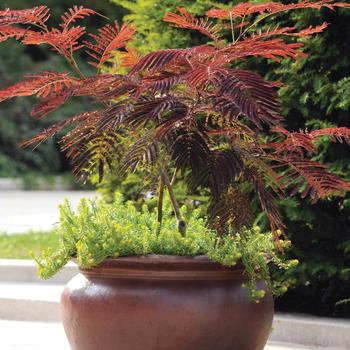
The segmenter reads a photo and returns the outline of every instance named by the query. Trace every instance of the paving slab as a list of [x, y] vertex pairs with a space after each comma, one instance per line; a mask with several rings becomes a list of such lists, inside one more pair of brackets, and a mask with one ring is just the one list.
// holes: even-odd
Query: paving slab
[[[24, 322], [0, 320], [0, 350], [7, 350], [71, 350], [64, 334], [63, 326], [59, 323]], [[309, 347], [302, 347], [294, 345], [277, 343], [269, 343], [264, 350], [306, 350], [319, 349], [321, 348]]]
[[82, 197], [91, 198], [96, 197], [96, 192], [86, 191], [0, 191], [0, 232], [5, 232], [10, 234], [27, 232], [31, 230], [40, 231], [46, 231], [52, 229], [59, 219], [58, 207], [67, 197], [71, 202], [73, 207], [76, 207]]

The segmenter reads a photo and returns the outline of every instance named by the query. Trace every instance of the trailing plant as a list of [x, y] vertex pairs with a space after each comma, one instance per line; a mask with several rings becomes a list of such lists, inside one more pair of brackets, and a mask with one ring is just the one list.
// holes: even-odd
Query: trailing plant
[[[97, 265], [109, 257], [118, 257], [134, 255], [163, 254], [187, 256], [206, 255], [213, 260], [227, 266], [235, 266], [241, 259], [247, 270], [247, 279], [246, 286], [251, 297], [257, 301], [264, 296], [264, 290], [258, 288], [256, 282], [264, 278], [269, 288], [276, 294], [281, 294], [286, 288], [283, 281], [272, 281], [270, 273], [271, 266], [276, 266], [280, 269], [287, 269], [295, 265], [296, 260], [286, 260], [276, 252], [270, 233], [261, 233], [258, 227], [249, 230], [245, 228], [239, 232], [225, 236], [218, 242], [215, 231], [208, 229], [205, 220], [199, 217], [199, 210], [193, 210], [190, 215], [186, 207], [181, 208], [182, 215], [188, 218], [186, 238], [178, 232], [176, 218], [171, 214], [169, 198], [165, 198], [165, 211], [162, 227], [157, 222], [158, 214], [156, 208], [150, 212], [146, 204], [139, 211], [131, 201], [124, 203], [122, 196], [117, 194], [114, 203], [108, 204], [104, 201], [82, 200], [76, 212], [72, 210], [68, 200], [60, 207], [60, 224], [55, 233], [61, 238], [58, 247], [46, 249], [36, 260], [39, 268], [39, 273], [42, 278], [49, 278], [60, 270], [72, 257], [76, 257], [80, 266], [87, 268]], [[288, 247], [288, 242], [283, 242], [284, 246]]]
[[[167, 13], [164, 20], [175, 26], [196, 31], [208, 39], [207, 44], [185, 48], [160, 50], [141, 56], [128, 46], [136, 31], [131, 24], [109, 24], [99, 30], [98, 34], [90, 34], [90, 40], [81, 40], [86, 29], [76, 24], [76, 20], [97, 13], [82, 7], [75, 7], [66, 13], [59, 28], [49, 29], [46, 24], [49, 14], [48, 8], [44, 6], [22, 11], [8, 10], [0, 11], [0, 33], [3, 41], [13, 37], [28, 45], [48, 44], [72, 66], [75, 75], [65, 72], [44, 72], [30, 76], [24, 81], [0, 91], [0, 101], [19, 96], [36, 95], [41, 101], [32, 111], [33, 116], [43, 118], [75, 96], [87, 96], [100, 103], [100, 108], [76, 115], [50, 127], [25, 143], [24, 146], [38, 145], [68, 126], [74, 126], [61, 140], [62, 150], [66, 152], [73, 165], [75, 175], [84, 181], [97, 169], [101, 180], [115, 158], [120, 158], [120, 173], [131, 173], [139, 169], [148, 172], [158, 184], [157, 223], [162, 229], [164, 216], [163, 203], [164, 192], [168, 193], [177, 222], [177, 230], [185, 239], [189, 225], [181, 210], [173, 188], [179, 172], [187, 179], [189, 192], [210, 191], [209, 222], [219, 236], [239, 231], [252, 223], [250, 202], [256, 196], [269, 221], [276, 248], [283, 250], [279, 232], [285, 228], [277, 206], [277, 199], [288, 193], [310, 198], [312, 202], [335, 195], [341, 195], [350, 190], [350, 185], [313, 158], [317, 154], [318, 138], [328, 137], [333, 141], [350, 142], [350, 129], [343, 127], [333, 127], [310, 131], [288, 131], [284, 126], [284, 121], [276, 91], [280, 84], [265, 80], [254, 72], [237, 68], [239, 63], [253, 56], [280, 62], [283, 58], [298, 59], [307, 56], [302, 50], [303, 43], [297, 38], [307, 38], [324, 30], [328, 24], [297, 30], [292, 27], [259, 29], [259, 25], [269, 17], [291, 10], [348, 7], [346, 3], [338, 3], [328, 0], [314, 1], [306, 0], [287, 5], [276, 2], [258, 4], [241, 3], [229, 9], [212, 9], [202, 18], [196, 18], [183, 8], [178, 8], [178, 13]], [[84, 47], [91, 58], [90, 63], [99, 70], [112, 56], [113, 52], [117, 50], [126, 74], [98, 74], [87, 77], [78, 66], [73, 54]], [[121, 141], [126, 138], [131, 145], [126, 152]]]

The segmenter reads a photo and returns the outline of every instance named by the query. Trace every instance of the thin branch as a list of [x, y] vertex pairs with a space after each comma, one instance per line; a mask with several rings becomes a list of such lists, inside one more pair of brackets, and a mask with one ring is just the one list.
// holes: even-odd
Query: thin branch
[[158, 199], [157, 209], [159, 228], [159, 232], [161, 227], [163, 219], [163, 208], [164, 190], [164, 183], [161, 176], [160, 181]]
[[170, 198], [178, 223], [178, 229], [181, 235], [185, 237], [186, 231], [186, 223], [183, 219], [181, 213], [180, 208], [174, 193], [173, 188], [171, 184], [168, 176], [166, 172], [165, 172], [163, 168], [160, 168], [160, 172], [162, 180], [167, 188], [169, 193]]
[[173, 185], [175, 181], [177, 173], [177, 168], [175, 168], [172, 178], [170, 184]]
[[232, 14], [232, 12], [230, 12], [230, 23], [231, 27], [232, 41], [233, 45], [235, 42], [234, 27], [233, 19]]

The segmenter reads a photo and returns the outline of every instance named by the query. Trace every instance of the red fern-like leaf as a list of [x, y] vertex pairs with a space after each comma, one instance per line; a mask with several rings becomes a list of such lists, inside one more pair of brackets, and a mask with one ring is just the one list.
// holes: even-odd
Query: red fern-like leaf
[[88, 49], [87, 53], [98, 62], [89, 62], [94, 66], [99, 67], [111, 58], [112, 51], [122, 48], [125, 48], [126, 46], [133, 37], [135, 33], [134, 27], [129, 24], [123, 24], [121, 28], [118, 23], [119, 22], [115, 22], [115, 26], [107, 25], [100, 29], [98, 35], [90, 34], [90, 37], [96, 42], [94, 43], [85, 41], [84, 43]]
[[327, 166], [311, 160], [302, 160], [298, 158], [281, 159], [282, 166], [288, 164], [291, 168], [281, 177], [281, 181], [285, 181], [288, 186], [292, 185], [294, 189], [293, 194], [301, 190], [302, 192], [302, 197], [311, 196], [312, 202], [316, 202], [320, 198], [325, 198], [332, 195], [342, 195], [346, 191], [350, 191], [350, 185], [338, 176], [327, 171]]
[[159, 92], [161, 94], [165, 94], [169, 92], [172, 87], [181, 81], [184, 77], [180, 74], [168, 73], [167, 72], [160, 75], [150, 76], [142, 80], [142, 85], [143, 85], [145, 89], [149, 89], [155, 93]]
[[192, 29], [198, 31], [216, 42], [219, 38], [220, 27], [212, 22], [207, 18], [202, 18], [198, 19], [193, 16], [189, 13], [182, 7], [176, 7], [180, 14], [176, 14], [169, 11], [163, 19], [166, 22], [172, 23], [176, 26], [181, 28], [185, 28]]
[[14, 38], [17, 40], [18, 40], [22, 39], [27, 32], [28, 30], [22, 28], [7, 26], [0, 26], [0, 43], [5, 41], [10, 38]]
[[171, 144], [171, 156], [175, 163], [177, 168], [179, 169], [188, 167], [192, 169], [195, 173], [207, 164], [210, 153], [207, 141], [204, 135], [198, 131], [192, 131], [185, 128], [179, 128], [175, 133], [174, 141]]
[[129, 47], [127, 47], [126, 50], [127, 51], [123, 53], [121, 59], [123, 67], [130, 68], [134, 66], [139, 62], [140, 58], [140, 57], [135, 50]]
[[254, 41], [261, 40], [262, 40], [269, 37], [276, 36], [283, 36], [303, 37], [307, 37], [314, 34], [323, 32], [327, 27], [328, 26], [326, 22], [325, 21], [322, 25], [316, 26], [315, 27], [311, 26], [303, 30], [299, 31], [295, 31], [295, 27], [285, 27], [281, 28], [277, 27], [272, 29], [270, 28], [266, 31], [257, 31], [259, 32], [253, 34], [251, 37]]
[[147, 101], [141, 101], [135, 104], [133, 111], [131, 111], [125, 119], [125, 122], [132, 127], [136, 127], [145, 126], [148, 122], [153, 121], [160, 123], [163, 113], [167, 112], [171, 112], [174, 114], [179, 114], [184, 115], [184, 112], [188, 110], [185, 105], [180, 102], [177, 98], [169, 96], [164, 97], [160, 97], [153, 100]]
[[67, 88], [70, 88], [79, 84], [79, 80], [68, 75], [68, 73], [61, 73], [46, 71], [39, 74], [27, 76], [28, 80], [23, 81], [0, 91], [0, 101], [2, 101], [15, 97], [36, 95], [37, 97], [41, 97], [45, 98], [49, 96], [53, 93], [58, 93]]
[[304, 157], [306, 152], [311, 154], [315, 153], [317, 149], [315, 143], [318, 137], [325, 136], [329, 136], [332, 141], [337, 141], [341, 143], [346, 142], [350, 147], [350, 129], [345, 127], [335, 128], [327, 128], [313, 131], [309, 133], [300, 131], [301, 132], [290, 132], [282, 127], [276, 127], [271, 130], [277, 133], [285, 135], [286, 137], [283, 141], [275, 142], [269, 142], [263, 147], [267, 148], [271, 148], [275, 154], [287, 156], [288, 155], [297, 154], [302, 160]]
[[306, 57], [307, 55], [302, 52], [298, 49], [304, 45], [301, 43], [287, 43], [280, 39], [274, 39], [263, 41], [258, 37], [251, 37], [251, 38], [241, 41], [236, 42], [232, 45], [225, 48], [221, 52], [222, 54], [227, 55], [229, 61], [231, 61], [250, 56], [258, 56], [273, 60], [280, 63], [280, 58], [289, 58], [296, 59], [300, 57]]
[[275, 93], [270, 84], [262, 79], [260, 76], [251, 72], [240, 70], [232, 70], [227, 74], [221, 75], [217, 93], [212, 99], [216, 109], [224, 115], [228, 115], [232, 118], [237, 118], [242, 115], [247, 116], [258, 128], [262, 128], [262, 122], [271, 126], [280, 123], [283, 119], [280, 113], [280, 106]]
[[162, 50], [150, 53], [140, 59], [138, 63], [131, 69], [130, 74], [132, 75], [144, 70], [149, 70], [150, 72], [154, 72], [162, 70], [166, 66], [187, 54], [189, 50], [185, 49], [168, 49], [166, 50]]
[[269, 220], [271, 228], [272, 233], [274, 238], [275, 244], [281, 251], [283, 250], [280, 244], [279, 239], [279, 235], [278, 230], [284, 230], [285, 226], [283, 222], [281, 214], [277, 206], [276, 199], [277, 201], [276, 195], [271, 189], [267, 187], [265, 182], [263, 178], [257, 171], [253, 169], [248, 168], [244, 170], [246, 179], [252, 183], [254, 187], [255, 192], [259, 200], [261, 208], [266, 214]]
[[238, 188], [230, 187], [226, 192], [222, 194], [220, 199], [212, 201], [209, 207], [208, 211], [210, 215], [209, 222], [210, 226], [214, 227], [219, 234], [224, 234], [227, 228], [232, 226], [237, 230], [243, 226], [250, 227], [253, 219], [252, 210], [250, 203], [244, 194]]
[[61, 16], [62, 22], [59, 26], [64, 30], [62, 31], [67, 31], [70, 25], [80, 19], [90, 16], [98, 13], [93, 10], [88, 8], [86, 8], [83, 6], [77, 6], [75, 5], [66, 12]]
[[350, 4], [345, 3], [341, 2], [335, 2], [332, 0], [326, 0], [316, 1], [308, 0], [304, 0], [297, 3], [288, 4], [284, 4], [279, 2], [270, 2], [258, 4], [255, 4], [251, 2], [241, 3], [228, 10], [218, 9], [211, 9], [205, 14], [209, 17], [216, 18], [230, 18], [230, 16], [237, 17], [244, 17], [248, 15], [268, 13], [269, 14], [275, 14], [291, 10], [300, 9], [312, 8], [313, 9], [319, 9], [322, 7], [326, 7], [332, 10], [337, 7], [350, 7]]
[[331, 128], [326, 128], [310, 132], [310, 135], [315, 138], [317, 137], [324, 136], [330, 136], [333, 141], [337, 141], [341, 143], [344, 141], [350, 146], [350, 128], [345, 127], [341, 127], [337, 128], [338, 127], [335, 127]]
[[0, 11], [0, 26], [3, 26], [17, 24], [33, 24], [43, 26], [45, 26], [45, 22], [49, 19], [50, 15], [50, 9], [46, 6], [40, 6], [29, 9], [21, 10], [13, 10], [9, 9]]
[[276, 127], [271, 130], [277, 133], [285, 135], [287, 137], [283, 141], [277, 142], [270, 142], [265, 145], [266, 148], [272, 148], [276, 154], [285, 155], [298, 154], [299, 157], [304, 158], [304, 152], [313, 153], [317, 150], [314, 144], [314, 138], [309, 134], [301, 132], [291, 132], [281, 127]]
[[154, 164], [158, 160], [159, 154], [159, 144], [157, 140], [152, 136], [154, 136], [152, 132], [147, 132], [143, 137], [138, 140], [131, 146], [126, 154], [123, 158], [121, 164], [120, 173], [124, 174], [127, 172], [134, 172], [138, 166], [145, 163], [148, 164]]
[[315, 27], [311, 26], [298, 32], [293, 34], [295, 36], [302, 37], [306, 37], [315, 34], [323, 32], [328, 26], [327, 22], [325, 22], [320, 25]]
[[35, 146], [33, 147], [35, 148], [39, 146], [39, 145], [55, 135], [62, 130], [67, 126], [74, 124], [79, 123], [88, 119], [91, 115], [91, 114], [96, 113], [96, 111], [94, 112], [86, 112], [82, 114], [76, 115], [72, 117], [66, 119], [61, 122], [57, 123], [35, 135], [32, 139], [25, 141], [20, 144], [20, 146], [25, 147]]
[[45, 117], [53, 111], [60, 107], [62, 105], [69, 100], [69, 99], [73, 94], [74, 90], [70, 88], [65, 90], [64, 90], [54, 93], [52, 93], [32, 109], [31, 115], [36, 117], [39, 119], [41, 119]]
[[29, 45], [34, 45], [47, 44], [51, 46], [56, 51], [69, 58], [73, 52], [83, 47], [78, 41], [85, 33], [85, 27], [76, 26], [68, 29], [64, 31], [54, 28], [50, 31], [46, 32], [31, 32], [26, 35], [23, 41], [24, 44]]

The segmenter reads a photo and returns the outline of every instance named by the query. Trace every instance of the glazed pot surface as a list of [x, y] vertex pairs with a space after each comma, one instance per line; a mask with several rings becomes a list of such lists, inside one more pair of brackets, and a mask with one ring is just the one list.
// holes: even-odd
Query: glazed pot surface
[[245, 281], [241, 267], [227, 268], [209, 261], [206, 257], [186, 258], [170, 256], [151, 256], [109, 259], [96, 268], [84, 270], [70, 281], [63, 291], [61, 302], [62, 306], [64, 327], [71, 346], [72, 350], [262, 350], [266, 343], [272, 323], [273, 313], [273, 300], [269, 292], [258, 304], [250, 300], [241, 285]]

